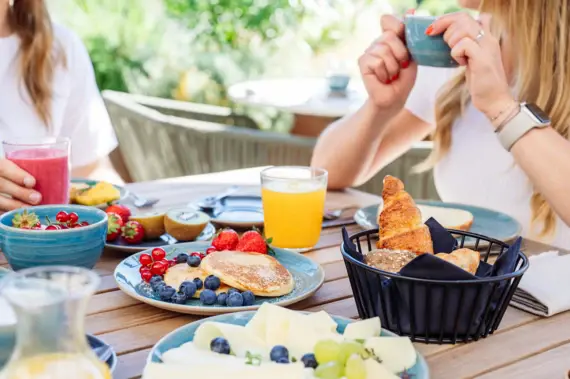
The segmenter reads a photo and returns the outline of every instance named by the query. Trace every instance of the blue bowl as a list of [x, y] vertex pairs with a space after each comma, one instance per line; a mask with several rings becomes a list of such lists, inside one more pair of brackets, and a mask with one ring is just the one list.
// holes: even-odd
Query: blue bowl
[[436, 17], [426, 16], [407, 15], [404, 20], [405, 28], [406, 43], [414, 61], [419, 65], [426, 66], [451, 68], [459, 65], [451, 56], [451, 49], [447, 43], [443, 40], [443, 35], [433, 36], [429, 36], [425, 34], [426, 29], [436, 20]]
[[47, 215], [53, 222], [58, 211], [74, 212], [78, 214], [80, 221], [86, 221], [91, 224], [85, 227], [55, 231], [37, 230], [25, 230], [12, 227], [12, 221], [15, 214], [22, 212], [24, 208], [3, 214], [0, 218], [0, 246], [13, 270], [19, 270], [32, 267], [52, 265], [62, 265], [84, 267], [89, 269], [93, 268], [100, 257], [105, 245], [108, 219], [106, 213], [96, 208], [76, 205], [46, 205], [26, 208], [30, 212], [34, 212], [41, 220], [45, 220]]

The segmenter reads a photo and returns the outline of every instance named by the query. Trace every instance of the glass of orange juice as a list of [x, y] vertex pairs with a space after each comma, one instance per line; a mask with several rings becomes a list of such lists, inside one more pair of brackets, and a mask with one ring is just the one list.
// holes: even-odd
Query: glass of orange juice
[[261, 178], [265, 236], [272, 239], [271, 244], [276, 247], [305, 251], [315, 246], [320, 238], [326, 193], [328, 173], [323, 169], [307, 167], [287, 166], [267, 168], [261, 172]]

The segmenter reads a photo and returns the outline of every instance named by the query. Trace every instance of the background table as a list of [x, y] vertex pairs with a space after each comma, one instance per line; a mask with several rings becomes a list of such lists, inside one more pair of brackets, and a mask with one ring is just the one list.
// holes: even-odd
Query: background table
[[[477, 342], [464, 345], [430, 345], [415, 343], [416, 348], [425, 356], [430, 367], [431, 377], [435, 379], [480, 378], [491, 379], [502, 378], [562, 379], [570, 367], [570, 311], [550, 318], [541, 318], [510, 307], [506, 313], [500, 328], [492, 335]], [[89, 305], [86, 323], [87, 331], [97, 335], [114, 347], [120, 357], [114, 379], [136, 378], [141, 375], [150, 348], [162, 337], [173, 330], [199, 318], [164, 311], [139, 302], [122, 293], [117, 287], [112, 275], [116, 265], [128, 254], [107, 250], [95, 270], [102, 276], [101, 286]], [[323, 229], [320, 241], [314, 250], [305, 254], [322, 265], [326, 274], [325, 285], [312, 297], [291, 307], [295, 309], [311, 311], [325, 310], [331, 314], [354, 318], [358, 315], [346, 271], [340, 252], [340, 228]], [[259, 168], [130, 185], [130, 189], [141, 195], [151, 197], [157, 196], [162, 199], [158, 206], [162, 208], [184, 205], [190, 201], [221, 192], [231, 183], [243, 184], [246, 191], [257, 192]], [[327, 208], [339, 208], [346, 205], [367, 206], [378, 202], [378, 197], [350, 190], [345, 192], [329, 193], [327, 199]], [[531, 254], [548, 250], [548, 246], [525, 240], [525, 253]], [[358, 227], [354, 225], [349, 227], [350, 232], [358, 231]], [[7, 266], [6, 261], [0, 255], [0, 265]]]
[[236, 103], [252, 106], [272, 107], [287, 112], [293, 113], [295, 118], [292, 134], [316, 137], [327, 126], [335, 120], [358, 109], [364, 102], [367, 96], [361, 82], [354, 79], [350, 83], [346, 97], [329, 96], [327, 81], [323, 78], [292, 78], [288, 79], [267, 79], [243, 82], [232, 85], [228, 90], [229, 97]]

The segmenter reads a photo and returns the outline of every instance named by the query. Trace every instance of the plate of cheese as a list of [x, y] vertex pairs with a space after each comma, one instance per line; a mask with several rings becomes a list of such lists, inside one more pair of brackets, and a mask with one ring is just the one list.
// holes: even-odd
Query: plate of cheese
[[265, 304], [256, 312], [243, 312], [213, 317], [188, 324], [172, 332], [160, 340], [150, 351], [142, 379], [187, 379], [204, 376], [210, 379], [242, 378], [253, 379], [393, 379], [404, 378], [429, 379], [429, 370], [424, 358], [415, 350], [409, 338], [398, 336], [381, 328], [379, 318], [357, 321], [329, 315], [324, 311], [312, 313], [298, 312], [270, 304]]

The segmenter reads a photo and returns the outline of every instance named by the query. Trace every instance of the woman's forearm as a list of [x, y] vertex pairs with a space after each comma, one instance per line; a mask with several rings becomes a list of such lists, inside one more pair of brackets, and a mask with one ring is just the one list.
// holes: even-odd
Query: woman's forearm
[[545, 198], [555, 211], [566, 224], [570, 226], [570, 179], [570, 141], [564, 138], [551, 127], [543, 129], [533, 129], [524, 136], [513, 146], [511, 151], [518, 164], [525, 172], [534, 186]]
[[351, 186], [358, 181], [359, 177], [366, 175], [372, 164], [386, 126], [389, 122], [397, 114], [399, 110], [381, 110], [368, 101], [357, 112], [330, 125], [320, 136], [315, 147], [312, 159], [312, 166], [326, 169], [329, 173], [329, 189], [340, 189]]

